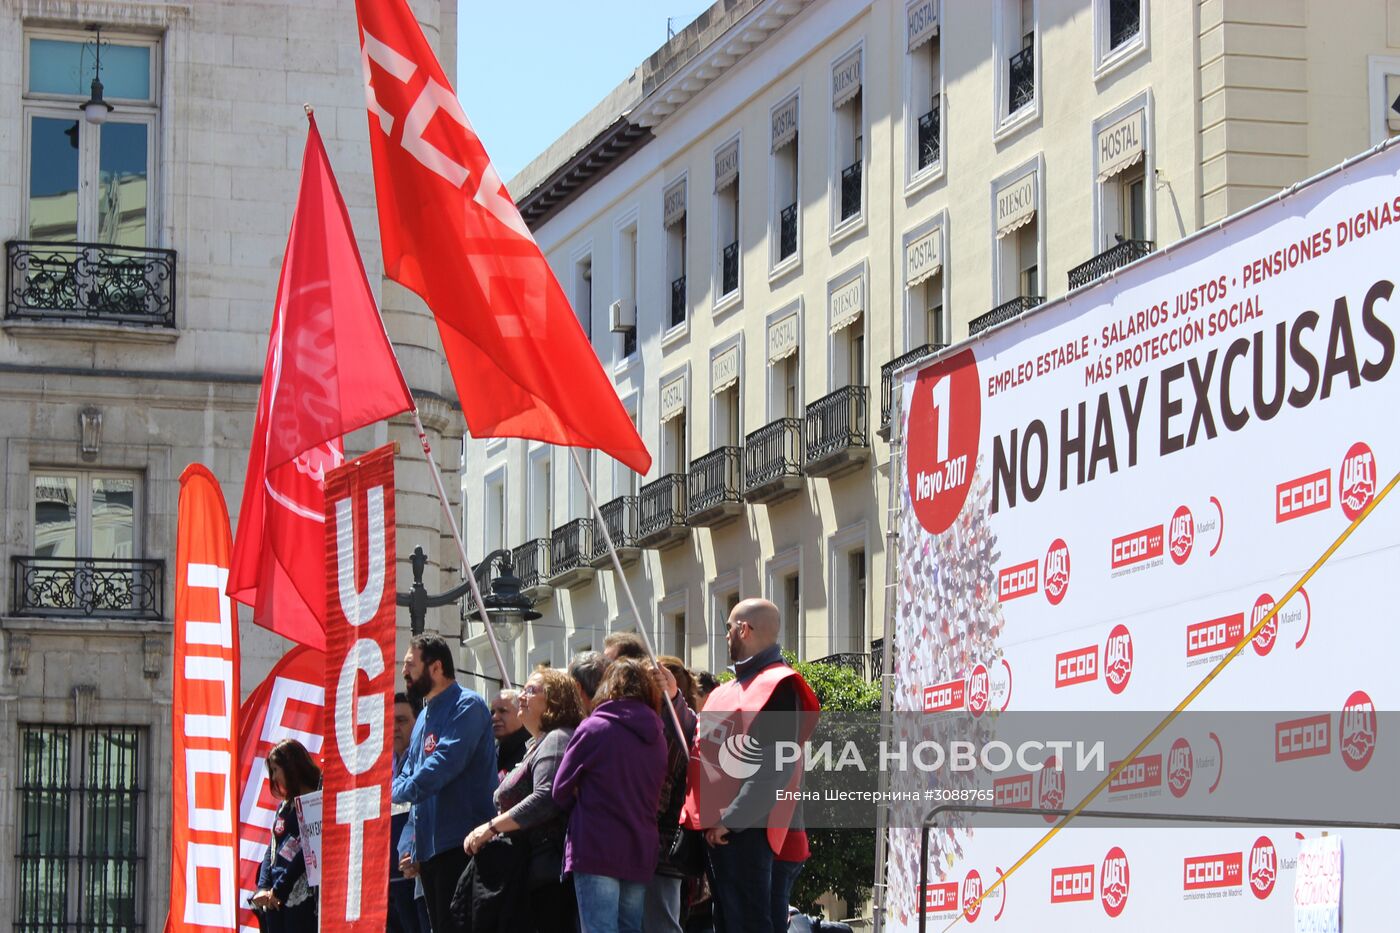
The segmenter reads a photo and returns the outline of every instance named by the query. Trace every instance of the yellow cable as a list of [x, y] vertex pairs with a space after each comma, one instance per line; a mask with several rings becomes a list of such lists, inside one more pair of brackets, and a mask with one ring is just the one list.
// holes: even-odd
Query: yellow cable
[[1076, 816], [1157, 738], [1241, 652], [1277, 614], [1282, 608], [1315, 574], [1400, 481], [1399, 471], [1261, 620], [1236, 644], [1159, 724], [1128, 754], [1069, 812], [970, 905], [943, 929], [943, 933], [953, 928], [970, 911], [976, 911], [984, 900], [1039, 851], [1066, 825]]

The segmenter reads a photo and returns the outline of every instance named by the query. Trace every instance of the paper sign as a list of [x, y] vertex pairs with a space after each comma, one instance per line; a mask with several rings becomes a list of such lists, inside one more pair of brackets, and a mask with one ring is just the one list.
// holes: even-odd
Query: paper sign
[[1337, 835], [1305, 839], [1300, 846], [1294, 889], [1294, 933], [1341, 933], [1342, 852], [1341, 839]]
[[295, 799], [295, 803], [305, 858], [308, 885], [317, 888], [320, 884], [320, 865], [322, 822], [322, 792], [318, 790]]

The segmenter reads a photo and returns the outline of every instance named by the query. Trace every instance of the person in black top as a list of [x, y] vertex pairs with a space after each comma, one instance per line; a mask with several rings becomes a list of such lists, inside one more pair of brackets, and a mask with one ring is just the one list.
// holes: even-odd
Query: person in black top
[[521, 721], [519, 706], [520, 691], [513, 689], [502, 689], [490, 705], [492, 729], [496, 741], [498, 777], [505, 777], [524, 759], [530, 734]]
[[266, 762], [271, 793], [281, 802], [276, 811], [271, 842], [258, 874], [257, 891], [250, 899], [264, 933], [315, 933], [318, 929], [316, 892], [308, 886], [301, 834], [293, 801], [297, 797], [316, 790], [320, 786], [321, 772], [305, 748], [296, 740], [283, 740], [267, 754]]

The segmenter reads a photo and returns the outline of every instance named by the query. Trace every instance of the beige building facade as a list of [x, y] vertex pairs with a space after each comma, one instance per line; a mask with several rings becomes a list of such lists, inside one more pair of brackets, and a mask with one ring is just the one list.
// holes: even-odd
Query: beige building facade
[[[354, 6], [337, 0], [255, 3], [238, 0], [2, 0], [0, 10], [0, 227], [7, 264], [0, 334], [0, 453], [3, 463], [0, 630], [0, 931], [158, 931], [164, 926], [169, 886], [172, 642], [178, 480], [187, 463], [202, 462], [217, 475], [236, 523], [281, 260], [295, 202], [307, 124], [301, 105], [311, 103], [357, 231], [368, 273], [442, 463], [456, 488], [463, 425], [431, 319], [418, 301], [383, 279]], [[446, 528], [412, 429], [396, 421], [346, 439], [350, 454], [399, 438], [398, 540], [404, 556], [419, 545], [429, 554], [428, 589], [446, 589], [458, 575], [438, 572]], [[255, 687], [288, 646], [243, 613], [243, 692]], [[450, 74], [455, 68], [456, 2], [413, 4]], [[96, 64], [100, 24], [101, 78], [111, 110], [99, 124], [83, 114]], [[409, 589], [409, 565], [399, 566], [399, 589]], [[441, 616], [455, 636], [456, 611]]]
[[[891, 387], [896, 368], [1079, 287], [1367, 148], [1400, 126], [1390, 104], [1400, 92], [1400, 3], [1107, 0], [908, 0], [746, 0], [718, 3], [638, 67], [632, 76], [509, 184], [655, 460], [640, 478], [600, 455], [580, 452], [649, 635], [660, 649], [707, 670], [726, 666], [722, 621], [736, 598], [765, 595], [783, 611], [783, 645], [808, 660], [830, 657], [872, 673], [887, 609]], [[505, 548], [543, 617], [510, 647], [515, 678], [536, 662], [559, 664], [613, 632], [637, 628], [567, 451], [520, 440], [467, 441], [463, 493], [473, 560]], [[469, 641], [468, 668], [495, 674], [479, 633]]]

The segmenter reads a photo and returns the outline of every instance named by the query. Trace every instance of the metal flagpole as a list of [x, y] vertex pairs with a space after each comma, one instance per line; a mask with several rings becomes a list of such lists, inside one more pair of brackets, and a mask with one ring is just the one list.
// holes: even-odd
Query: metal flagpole
[[[575, 447], [568, 447], [576, 473], [581, 481], [592, 512], [595, 517], [595, 530], [601, 530], [611, 558], [618, 582], [626, 596], [638, 632], [642, 638], [652, 661], [658, 670], [663, 669], [646, 629], [642, 622], [634, 595], [625, 575], [613, 540], [596, 500], [590, 483], [583, 469]], [[666, 702], [671, 722], [679, 739], [679, 746], [689, 755], [685, 734], [673, 704]]]
[[416, 405], [412, 410], [413, 423], [435, 484], [442, 509], [448, 520], [461, 562], [462, 571], [468, 580], [471, 594], [479, 610], [494, 657], [501, 675], [501, 680], [504, 688], [512, 688], [513, 684], [496, 637], [475, 575], [472, 571], [459, 528], [448, 502], [444, 485]]

